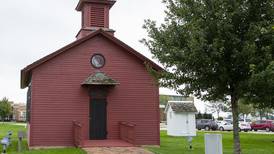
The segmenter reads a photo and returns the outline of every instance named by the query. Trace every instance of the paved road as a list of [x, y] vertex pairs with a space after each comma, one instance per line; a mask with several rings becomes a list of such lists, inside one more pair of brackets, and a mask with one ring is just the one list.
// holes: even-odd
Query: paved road
[[22, 123], [10, 122], [4, 122], [4, 124], [14, 125], [23, 126], [27, 126], [27, 124], [26, 123]]
[[[257, 131], [250, 131], [246, 132], [242, 131], [241, 133], [246, 133], [259, 134], [274, 134], [274, 132], [267, 132], [263, 130], [259, 130]], [[205, 132], [233, 132], [231, 131], [208, 131], [200, 130], [198, 131]]]
[[[267, 132], [263, 130], [259, 130], [257, 131], [253, 131], [243, 132], [242, 130], [242, 133], [246, 133], [261, 134], [274, 134], [274, 132]], [[167, 128], [165, 124], [163, 123], [161, 123], [160, 126], [160, 130], [167, 130]], [[219, 131], [213, 131], [215, 132], [221, 132]], [[201, 130], [202, 131], [206, 132], [207, 131]], [[212, 132], [212, 131], [208, 131], [211, 132]], [[225, 131], [228, 132], [230, 131]]]

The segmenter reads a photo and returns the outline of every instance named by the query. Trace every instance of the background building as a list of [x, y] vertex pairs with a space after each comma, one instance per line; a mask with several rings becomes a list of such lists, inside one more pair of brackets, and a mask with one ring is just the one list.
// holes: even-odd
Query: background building
[[13, 114], [12, 118], [13, 116], [12, 120], [18, 122], [25, 122], [26, 120], [26, 104], [22, 103], [18, 103], [20, 104], [13, 104], [12, 109]]

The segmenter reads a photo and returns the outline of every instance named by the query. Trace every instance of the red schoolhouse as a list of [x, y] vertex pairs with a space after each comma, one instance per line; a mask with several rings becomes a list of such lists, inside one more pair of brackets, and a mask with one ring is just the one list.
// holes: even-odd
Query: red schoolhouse
[[160, 145], [159, 128], [159, 88], [156, 82], [147, 69], [147, 65], [157, 71], [161, 71], [162, 68], [118, 39], [114, 35], [114, 30], [109, 29], [109, 11], [116, 1], [111, 0], [80, 0], [75, 10], [82, 12], [82, 27], [77, 35], [77, 40], [68, 45], [33, 63], [21, 70], [21, 88], [28, 88], [27, 106], [28, 120], [28, 143], [30, 147], [49, 147], [79, 146], [83, 147], [88, 146], [123, 146], [125, 142], [131, 145]]

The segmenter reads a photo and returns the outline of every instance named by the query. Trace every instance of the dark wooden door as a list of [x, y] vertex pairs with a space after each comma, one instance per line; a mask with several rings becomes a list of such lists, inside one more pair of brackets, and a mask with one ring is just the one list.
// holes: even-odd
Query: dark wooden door
[[90, 106], [90, 139], [93, 140], [103, 140], [107, 138], [107, 133], [106, 128], [107, 130], [106, 122], [107, 118], [106, 105], [107, 104], [106, 99], [91, 99]]

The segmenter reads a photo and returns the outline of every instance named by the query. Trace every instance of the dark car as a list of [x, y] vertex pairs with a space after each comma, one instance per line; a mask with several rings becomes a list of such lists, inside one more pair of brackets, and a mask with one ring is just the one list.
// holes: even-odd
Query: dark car
[[255, 131], [260, 130], [266, 130], [267, 132], [272, 131], [274, 131], [274, 122], [270, 120], [260, 120], [253, 122], [251, 125], [251, 129]]
[[218, 129], [218, 125], [217, 124], [214, 120], [208, 119], [197, 119], [196, 122], [196, 127], [198, 130], [205, 129], [207, 131], [211, 129], [212, 130], [216, 130]]

